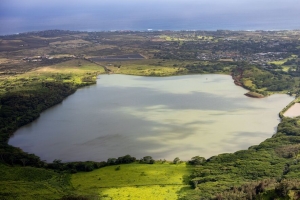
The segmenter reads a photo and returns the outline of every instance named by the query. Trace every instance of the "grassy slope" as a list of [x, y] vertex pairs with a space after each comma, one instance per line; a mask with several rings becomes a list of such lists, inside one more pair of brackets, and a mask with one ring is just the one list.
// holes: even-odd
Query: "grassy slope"
[[192, 170], [192, 167], [187, 165], [184, 163], [179, 164], [161, 163], [156, 164], [130, 164], [120, 165], [120, 170], [116, 170], [116, 166], [110, 166], [87, 173], [79, 173], [72, 175], [71, 181], [74, 188], [78, 194], [91, 195], [91, 194], [100, 195], [104, 199], [169, 199], [176, 199], [185, 193], [178, 193], [185, 188], [190, 188], [188, 177]]
[[6, 200], [15, 199], [13, 200], [20, 199], [58, 199], [62, 197], [70, 188], [69, 179], [70, 181], [70, 175], [66, 174], [61, 174], [54, 172], [50, 170], [43, 169], [30, 167], [23, 167], [17, 166], [13, 167], [0, 164], [0, 195], [1, 199]]
[[0, 95], [3, 95], [8, 92], [14, 93], [21, 92], [25, 92], [29, 90], [34, 91], [39, 90], [39, 85], [41, 82], [54, 81], [60, 81], [66, 83], [71, 83], [78, 87], [83, 84], [84, 86], [84, 78], [90, 78], [88, 82], [95, 82], [96, 74], [104, 73], [104, 69], [97, 65], [81, 60], [73, 60], [57, 64], [52, 66], [44, 67], [23, 74], [12, 76], [2, 77], [0, 80]]
[[51, 170], [29, 167], [25, 167], [17, 166], [13, 167], [0, 164], [0, 195], [1, 199], [59, 199], [66, 195], [83, 196], [92, 199], [123, 199], [177, 199], [185, 194], [185, 191], [190, 189], [188, 176], [189, 176], [193, 168], [183, 163], [177, 165], [168, 163], [148, 164], [141, 164], [135, 163], [133, 164], [126, 164], [120, 165], [120, 170], [115, 170], [117, 166], [110, 166], [89, 172], [84, 172], [71, 175], [66, 173], [58, 173]]

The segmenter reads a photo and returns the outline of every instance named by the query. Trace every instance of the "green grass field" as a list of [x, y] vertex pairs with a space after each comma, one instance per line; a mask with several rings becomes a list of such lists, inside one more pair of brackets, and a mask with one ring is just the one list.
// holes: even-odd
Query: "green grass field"
[[0, 80], [0, 94], [3, 94], [7, 92], [20, 92], [30, 90], [40, 90], [37, 86], [40, 82], [55, 81], [60, 81], [66, 83], [71, 83], [75, 85], [81, 85], [85, 82], [96, 82], [96, 76], [99, 74], [105, 73], [104, 68], [95, 64], [82, 60], [71, 60], [66, 62], [65, 62], [51, 66], [47, 66], [43, 67], [37, 69], [26, 73], [13, 76], [3, 77]]
[[181, 66], [184, 66], [191, 62], [181, 62], [169, 60], [144, 59], [146, 60], [126, 61], [107, 63], [104, 62], [99, 64], [104, 65], [105, 65], [110, 69], [112, 73], [119, 74], [137, 75], [142, 76], [169, 76], [174, 75], [187, 74], [187, 70]]
[[188, 183], [188, 177], [193, 168], [185, 163], [177, 164], [163, 163], [158, 163], [156, 164], [128, 164], [120, 165], [120, 170], [115, 170], [119, 165], [106, 167], [87, 173], [79, 173], [72, 175], [71, 182], [77, 194], [84, 195], [92, 195], [90, 194], [99, 195], [103, 199], [132, 199], [130, 200], [139, 199], [169, 199], [167, 200], [177, 199], [184, 194], [184, 189], [190, 189], [190, 185]]
[[[72, 175], [67, 173], [58, 173], [50, 170], [39, 168], [15, 166], [15, 168], [0, 164], [0, 197], [5, 200], [16, 199], [28, 200], [35, 199], [60, 199], [64, 196], [70, 195], [87, 197], [90, 199], [128, 199], [132, 200], [137, 199], [147, 199], [168, 200], [177, 199], [185, 195], [185, 191], [189, 191], [191, 187], [188, 183], [193, 167], [185, 163], [177, 164], [164, 163], [152, 164], [141, 164], [136, 163], [132, 164], [127, 164], [110, 166], [98, 169], [91, 172], [85, 172], [77, 173]], [[120, 165], [120, 170], [115, 169]]]
[[282, 65], [287, 61], [298, 57], [297, 55], [292, 55], [288, 58], [284, 59], [275, 61], [269, 62], [269, 64]]
[[1, 199], [5, 200], [16, 199], [24, 200], [39, 199], [59, 199], [70, 189], [69, 180], [70, 174], [61, 174], [54, 172], [50, 170], [43, 169], [30, 167], [22, 167], [18, 166], [12, 167], [0, 164], [0, 195]]

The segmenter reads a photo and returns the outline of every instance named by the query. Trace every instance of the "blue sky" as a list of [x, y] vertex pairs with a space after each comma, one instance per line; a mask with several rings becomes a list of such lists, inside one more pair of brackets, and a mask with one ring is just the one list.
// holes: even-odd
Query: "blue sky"
[[223, 0], [216, 1], [208, 0], [119, 0], [75, 0], [71, 1], [55, 0], [50, 1], [38, 0], [0, 0], [0, 34], [4, 34], [47, 29], [95, 30], [130, 29], [134, 30], [151, 28], [156, 29], [252, 29], [300, 29], [300, 8], [298, 0]]

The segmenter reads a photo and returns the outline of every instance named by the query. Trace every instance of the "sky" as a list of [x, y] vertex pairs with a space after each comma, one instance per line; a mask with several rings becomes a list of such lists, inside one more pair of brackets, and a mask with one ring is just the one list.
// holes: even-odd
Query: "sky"
[[300, 11], [299, 0], [192, 0], [91, 0], [74, 0], [70, 1], [56, 0], [47, 1], [43, 0], [0, 0], [0, 35], [31, 31], [55, 29], [82, 30], [92, 31], [101, 30], [144, 30], [148, 29], [179, 30], [215, 30], [219, 29], [238, 30], [251, 30], [262, 29], [266, 30], [293, 29], [300, 29]]

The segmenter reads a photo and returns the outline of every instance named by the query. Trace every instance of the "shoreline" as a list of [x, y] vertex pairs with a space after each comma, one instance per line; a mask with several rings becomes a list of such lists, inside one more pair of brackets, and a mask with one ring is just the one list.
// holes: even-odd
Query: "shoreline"
[[[160, 76], [151, 75], [147, 74], [142, 75], [123, 73], [114, 73], [116, 74], [131, 75], [135, 76], [154, 77], [159, 77], [159, 78], [175, 76], [196, 75], [224, 75], [229, 76], [233, 79], [233, 83], [237, 86], [239, 86], [244, 89], [248, 91], [248, 92], [244, 94], [246, 96], [250, 98], [262, 98], [266, 97], [262, 95], [257, 93], [253, 92], [244, 86], [239, 80], [239, 78], [241, 78], [243, 72], [241, 70], [240, 72], [242, 74], [235, 75], [234, 76], [233, 72], [229, 73], [192, 73], [176, 74], [172, 74]], [[44, 111], [60, 103], [66, 98], [77, 91], [79, 89], [86, 86], [94, 85], [97, 83], [97, 79], [98, 75], [101, 75], [102, 73], [98, 74], [97, 74], [95, 81], [94, 79], [95, 82], [89, 82], [88, 84], [82, 85], [73, 85], [73, 87], [74, 91], [70, 94], [61, 98], [60, 101], [53, 105], [45, 105], [45, 107], [40, 113], [38, 110], [38, 116], [31, 121], [27, 123], [20, 126], [17, 125], [14, 130], [11, 131], [13, 132], [8, 133], [7, 141], [3, 141], [3, 143], [7, 143], [4, 145], [8, 145], [8, 141], [9, 139], [16, 131], [17, 130], [23, 126], [33, 122], [34, 120], [38, 119], [40, 114]], [[106, 72], [112, 71], [105, 66], [99, 63], [91, 61], [90, 59], [83, 58], [83, 60], [96, 65], [99, 67], [103, 67], [104, 69], [104, 73], [102, 74], [106, 74], [108, 75], [111, 74]], [[24, 153], [28, 153], [26, 152], [25, 152], [22, 150]]]
[[[205, 74], [205, 75], [228, 75], [228, 74]], [[201, 76], [202, 74], [192, 74], [192, 75], [200, 75]], [[231, 85], [232, 84], [232, 81], [229, 80]], [[254, 146], [256, 143], [253, 143]], [[77, 89], [80, 89], [78, 88], [76, 89], [77, 92]], [[243, 94], [242, 92], [240, 95]], [[233, 87], [236, 87], [232, 85]], [[274, 124], [274, 125], [277, 125], [277, 124]], [[259, 142], [262, 142], [261, 140]], [[234, 151], [231, 152], [233, 153]], [[161, 77], [159, 77], [160, 79]], [[148, 77], [149, 77], [149, 76]], [[229, 78], [229, 77], [228, 77]], [[242, 87], [243, 88], [243, 87]], [[49, 108], [50, 108], [50, 107]], [[277, 112], [276, 113], [277, 113]], [[277, 115], [277, 114], [276, 114]]]

